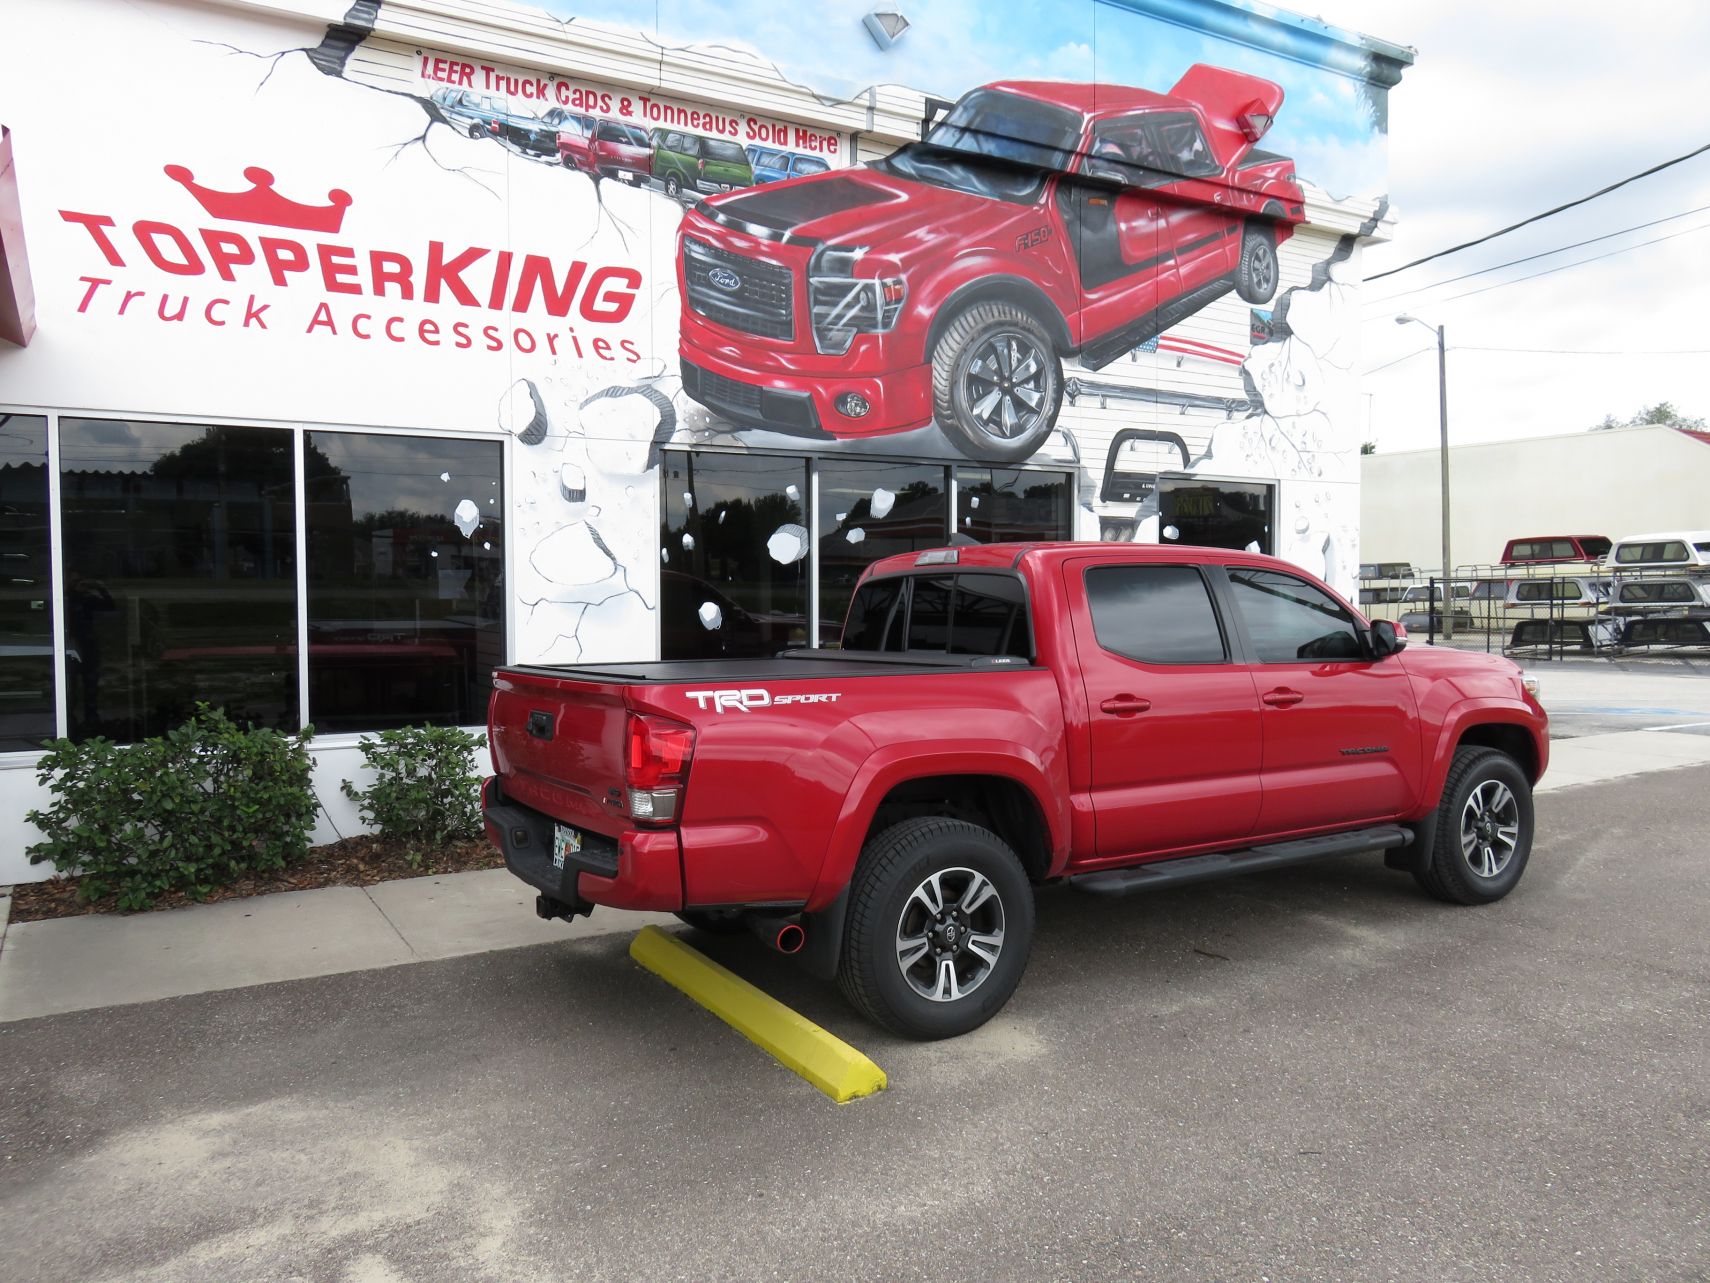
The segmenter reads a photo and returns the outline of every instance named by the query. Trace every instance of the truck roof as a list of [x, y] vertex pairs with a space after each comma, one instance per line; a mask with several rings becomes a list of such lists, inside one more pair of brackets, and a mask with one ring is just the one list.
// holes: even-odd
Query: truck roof
[[[1237, 565], [1310, 574], [1295, 564], [1272, 556], [1217, 547], [1087, 541], [1050, 541], [959, 545], [894, 555], [872, 563], [863, 577], [939, 568], [950, 574], [959, 569], [1015, 568], [1025, 558], [1032, 564], [1055, 565], [1071, 556], [1096, 552], [1111, 562], [1147, 563], [1151, 562]], [[929, 556], [940, 557], [947, 553], [956, 553], [955, 560], [922, 561]]]

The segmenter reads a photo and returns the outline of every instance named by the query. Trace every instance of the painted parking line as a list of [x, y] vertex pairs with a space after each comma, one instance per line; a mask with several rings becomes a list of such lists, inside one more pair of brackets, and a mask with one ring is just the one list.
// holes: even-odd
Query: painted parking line
[[629, 952], [633, 959], [693, 999], [839, 1104], [883, 1090], [887, 1084], [886, 1072], [864, 1054], [668, 933], [649, 925], [633, 938]]

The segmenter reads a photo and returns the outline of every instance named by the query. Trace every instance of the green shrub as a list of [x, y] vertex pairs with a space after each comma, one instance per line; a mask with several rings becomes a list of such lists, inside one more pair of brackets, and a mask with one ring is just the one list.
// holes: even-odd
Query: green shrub
[[52, 740], [38, 765], [38, 780], [51, 793], [52, 804], [27, 816], [46, 836], [26, 851], [32, 863], [52, 861], [61, 872], [83, 874], [78, 897], [88, 902], [116, 894], [120, 910], [144, 909], [166, 892], [182, 891], [197, 899], [248, 873], [279, 869], [305, 856], [317, 806], [310, 782], [309, 728], [291, 736], [269, 729], [245, 730], [219, 710], [199, 703], [194, 717], [165, 735], [125, 746], [97, 737], [81, 743]]
[[[381, 732], [360, 744], [364, 762], [375, 773], [372, 785], [360, 791], [347, 779], [341, 785], [344, 794], [358, 802], [362, 819], [386, 837], [413, 843], [420, 841], [442, 844], [453, 839], [478, 837], [482, 831], [480, 808], [480, 778], [474, 769], [473, 752], [484, 743], [482, 737], [451, 727], [415, 727]], [[406, 855], [412, 864], [420, 864], [420, 855], [412, 848]]]

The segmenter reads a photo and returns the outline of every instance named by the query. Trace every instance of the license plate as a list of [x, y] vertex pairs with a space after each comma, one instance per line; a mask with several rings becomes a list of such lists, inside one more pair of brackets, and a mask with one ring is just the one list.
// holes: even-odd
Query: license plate
[[564, 825], [556, 825], [555, 830], [553, 852], [553, 864], [556, 869], [563, 869], [567, 855], [581, 851], [582, 836], [578, 830]]

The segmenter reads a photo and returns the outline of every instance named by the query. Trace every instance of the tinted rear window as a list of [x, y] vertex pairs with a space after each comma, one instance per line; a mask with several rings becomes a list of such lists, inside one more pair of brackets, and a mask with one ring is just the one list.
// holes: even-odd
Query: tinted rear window
[[1197, 569], [1187, 566], [1107, 566], [1088, 569], [1085, 582], [1095, 634], [1101, 648], [1138, 661], [1160, 664], [1195, 664], [1222, 663], [1226, 657], [1225, 643], [1206, 584]]
[[732, 161], [748, 164], [748, 158], [741, 146], [732, 142], [708, 139], [704, 143], [705, 154], [711, 158], [727, 161]]
[[1687, 545], [1680, 541], [1660, 541], [1637, 543], [1623, 543], [1615, 549], [1615, 562], [1623, 564], [1684, 562], [1689, 559]]
[[966, 655], [987, 655], [1032, 658], [1031, 631], [1025, 592], [1017, 576], [992, 573], [970, 573], [958, 575], [900, 576], [869, 580], [856, 591], [844, 629], [843, 649], [893, 651], [906, 649]]

